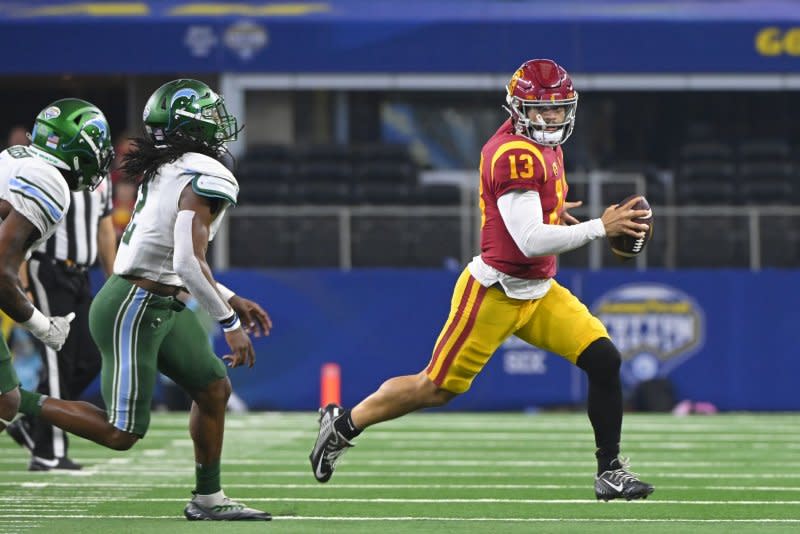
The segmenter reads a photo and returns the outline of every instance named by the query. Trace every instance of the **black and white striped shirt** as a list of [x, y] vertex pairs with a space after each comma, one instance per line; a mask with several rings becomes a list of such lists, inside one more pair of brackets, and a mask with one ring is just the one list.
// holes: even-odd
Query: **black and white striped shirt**
[[40, 246], [38, 250], [57, 260], [74, 262], [77, 266], [86, 267], [92, 266], [96, 260], [98, 252], [98, 234], [99, 220], [112, 213], [112, 189], [109, 179], [105, 179], [94, 191], [71, 192], [71, 202], [68, 212], [57, 228], [53, 236]]

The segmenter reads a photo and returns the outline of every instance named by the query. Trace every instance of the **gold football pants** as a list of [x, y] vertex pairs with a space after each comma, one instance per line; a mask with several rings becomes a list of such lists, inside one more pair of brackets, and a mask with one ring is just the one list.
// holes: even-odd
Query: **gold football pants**
[[454, 393], [462, 393], [468, 390], [474, 378], [483, 368], [496, 350], [509, 336], [514, 335], [530, 344], [563, 357], [574, 364], [581, 353], [595, 340], [609, 336], [603, 324], [568, 290], [553, 280], [551, 287], [544, 297], [536, 300], [521, 300], [508, 297], [498, 286], [484, 287], [465, 269], [457, 281], [452, 298], [450, 314], [437, 340], [426, 374], [437, 386]]

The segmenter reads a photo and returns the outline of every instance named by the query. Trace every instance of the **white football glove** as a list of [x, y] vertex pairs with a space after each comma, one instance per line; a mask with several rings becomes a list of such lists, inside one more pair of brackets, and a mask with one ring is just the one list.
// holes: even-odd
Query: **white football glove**
[[67, 339], [70, 329], [70, 323], [75, 317], [75, 313], [71, 312], [65, 316], [53, 316], [49, 317], [49, 325], [46, 329], [41, 327], [37, 328], [36, 327], [30, 328], [31, 333], [39, 339], [46, 345], [56, 351], [60, 350]]

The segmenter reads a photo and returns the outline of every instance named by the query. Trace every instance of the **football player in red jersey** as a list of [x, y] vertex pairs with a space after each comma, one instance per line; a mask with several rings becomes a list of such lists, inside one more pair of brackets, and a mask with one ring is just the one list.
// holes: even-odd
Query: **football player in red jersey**
[[421, 373], [388, 379], [377, 391], [348, 411], [332, 403], [320, 411], [320, 432], [310, 458], [315, 478], [322, 483], [330, 479], [339, 456], [352, 445], [351, 441], [366, 427], [424, 408], [442, 405], [467, 389], [498, 347], [511, 335], [565, 358], [588, 373], [588, 415], [595, 434], [598, 468], [594, 483], [597, 499], [644, 499], [655, 489], [627, 470], [627, 460], [619, 457], [623, 405], [619, 371], [621, 358], [602, 323], [568, 290], [555, 281], [557, 255], [603, 237], [625, 234], [642, 238], [649, 226], [632, 221], [647, 212], [631, 209], [637, 198], [622, 206], [609, 206], [600, 218], [580, 223], [566, 211], [581, 204], [566, 201], [567, 187], [561, 145], [573, 132], [578, 95], [567, 72], [552, 60], [536, 59], [524, 63], [513, 75], [507, 86], [507, 110], [511, 116], [483, 146], [480, 162], [481, 255], [475, 256], [457, 281], [448, 318], [436, 342], [430, 362]]

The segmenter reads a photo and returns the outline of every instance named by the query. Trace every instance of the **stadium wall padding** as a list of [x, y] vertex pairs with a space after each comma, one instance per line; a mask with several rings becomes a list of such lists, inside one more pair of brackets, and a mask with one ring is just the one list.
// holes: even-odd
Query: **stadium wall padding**
[[[619, 269], [602, 271], [564, 270], [557, 277], [602, 318], [623, 354], [623, 379], [628, 395], [643, 379], [665, 377], [672, 381], [678, 400], [709, 401], [722, 410], [800, 410], [800, 397], [794, 393], [800, 370], [800, 352], [797, 347], [800, 313], [794, 298], [800, 293], [799, 271], [690, 270], [633, 272]], [[275, 325], [271, 336], [254, 340], [258, 360], [254, 369], [234, 369], [229, 373], [235, 390], [252, 409], [309, 410], [319, 406], [321, 365], [334, 361], [341, 366], [342, 403], [351, 405], [376, 389], [387, 377], [417, 373], [427, 365], [434, 343], [448, 313], [453, 284], [460, 273], [446, 270], [366, 269], [349, 271], [296, 269], [267, 271], [233, 270], [217, 274], [220, 281], [241, 294], [263, 304]], [[512, 339], [500, 348], [468, 392], [451, 403], [446, 409], [473, 410], [519, 410], [581, 405], [587, 396], [583, 373], [559, 358]], [[216, 353], [222, 355], [227, 347], [221, 334], [215, 338]]]

